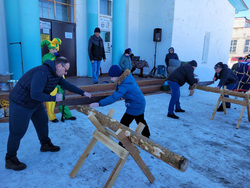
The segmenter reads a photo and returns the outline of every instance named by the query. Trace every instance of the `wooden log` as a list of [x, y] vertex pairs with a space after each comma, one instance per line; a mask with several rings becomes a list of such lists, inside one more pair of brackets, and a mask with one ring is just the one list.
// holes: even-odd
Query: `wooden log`
[[113, 131], [116, 132], [119, 128], [123, 130], [132, 142], [133, 143], [152, 155], [160, 159], [175, 168], [183, 172], [187, 170], [188, 164], [188, 160], [183, 156], [181, 156], [158, 144], [140, 134], [121, 124], [115, 120], [90, 107], [82, 105], [78, 105], [76, 109], [80, 112], [84, 113], [85, 115], [89, 115], [89, 113], [93, 112], [98, 120], [103, 126], [107, 127]]
[[[205, 91], [217, 93], [221, 94], [219, 93], [221, 93], [221, 89], [212, 87], [205, 86], [201, 86], [197, 85], [196, 84], [195, 89], [199, 89]], [[224, 94], [227, 95], [235, 96], [238, 97], [245, 98], [247, 94], [246, 93], [242, 93], [237, 91], [227, 90], [228, 89], [224, 90]]]

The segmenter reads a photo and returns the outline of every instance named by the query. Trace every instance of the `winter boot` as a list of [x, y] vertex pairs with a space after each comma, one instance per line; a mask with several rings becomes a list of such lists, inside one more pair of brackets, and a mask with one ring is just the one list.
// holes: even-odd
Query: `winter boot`
[[15, 156], [13, 156], [9, 158], [5, 158], [6, 163], [5, 166], [6, 169], [12, 169], [16, 171], [18, 171], [22, 170], [26, 168], [26, 164], [23, 163], [19, 161], [17, 157]]
[[221, 112], [224, 111], [222, 103], [217, 110], [217, 111]]
[[69, 118], [66, 118], [66, 120], [76, 120], [76, 117], [73, 116]]
[[174, 114], [169, 114], [166, 116], [174, 119], [179, 119], [179, 117]]
[[185, 110], [181, 109], [176, 109], [175, 112], [185, 112]]
[[52, 152], [56, 152], [60, 150], [60, 147], [58, 146], [54, 146], [51, 142], [51, 140], [47, 141], [46, 143], [42, 144], [40, 150], [41, 152], [45, 152], [49, 151]]

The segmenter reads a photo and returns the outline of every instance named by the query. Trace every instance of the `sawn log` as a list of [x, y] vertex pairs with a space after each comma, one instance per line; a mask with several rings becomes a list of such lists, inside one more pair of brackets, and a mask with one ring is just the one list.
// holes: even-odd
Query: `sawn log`
[[[217, 93], [221, 93], [221, 89], [212, 87], [205, 86], [201, 86], [197, 85], [196, 84], [195, 89], [199, 89], [205, 91]], [[239, 97], [245, 98], [247, 94], [236, 91], [229, 90], [225, 89], [223, 89], [223, 93], [226, 95], [229, 95]]]
[[87, 106], [81, 105], [80, 105], [75, 108], [79, 111], [83, 113], [88, 116], [91, 112], [95, 114], [95, 116], [102, 125], [109, 128], [110, 129], [115, 132], [120, 128], [124, 131], [131, 141], [133, 143], [152, 155], [160, 159], [175, 168], [182, 172], [186, 171], [186, 170], [188, 166], [188, 160], [183, 156], [181, 156], [158, 144], [140, 134], [121, 124], [115, 120], [101, 113], [94, 109]]

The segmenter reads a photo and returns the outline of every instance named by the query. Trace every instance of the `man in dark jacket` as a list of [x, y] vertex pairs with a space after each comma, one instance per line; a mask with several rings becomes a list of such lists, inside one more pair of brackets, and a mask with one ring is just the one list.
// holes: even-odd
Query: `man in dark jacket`
[[165, 62], [168, 69], [169, 64], [169, 60], [172, 59], [174, 59], [179, 60], [178, 56], [175, 52], [174, 54], [174, 48], [172, 47], [171, 46], [168, 50], [169, 53], [167, 54], [165, 58]]
[[[218, 81], [216, 80], [220, 79], [220, 81], [217, 87], [215, 88], [220, 88], [226, 86], [227, 89], [230, 90], [234, 89], [238, 82], [238, 78], [234, 72], [230, 68], [229, 69], [227, 65], [222, 63], [221, 61], [214, 66], [215, 71], [215, 75], [214, 76], [213, 81]], [[217, 110], [218, 111], [224, 111], [223, 109], [223, 105], [221, 104]], [[231, 107], [230, 103], [226, 102], [226, 108], [230, 108]], [[228, 95], [224, 95], [224, 97], [229, 97]]]
[[180, 96], [180, 86], [183, 86], [186, 82], [191, 86], [199, 81], [198, 77], [196, 80], [194, 77], [194, 70], [197, 66], [197, 62], [194, 60], [193, 60], [188, 63], [178, 68], [172, 73], [169, 75], [168, 79], [168, 83], [171, 90], [171, 98], [169, 103], [168, 114], [167, 116], [171, 118], [178, 119], [179, 117], [174, 114], [174, 106], [175, 108], [175, 112], [185, 112], [185, 110], [181, 109], [179, 100]]
[[94, 84], [98, 84], [98, 78], [100, 71], [101, 60], [103, 59], [105, 63], [106, 59], [106, 57], [105, 55], [103, 39], [100, 36], [100, 28], [96, 27], [94, 31], [94, 35], [91, 36], [89, 40], [88, 49], [89, 57], [91, 62], [92, 68], [92, 72], [93, 82]]
[[11, 91], [9, 97], [9, 136], [7, 146], [7, 151], [5, 159], [7, 164], [4, 166], [8, 169], [18, 170], [22, 170], [26, 168], [25, 164], [19, 161], [16, 155], [22, 138], [25, 134], [28, 128], [30, 120], [32, 121], [36, 130], [38, 137], [40, 141], [41, 145], [40, 151], [43, 152], [52, 151], [50, 152], [55, 152], [60, 150], [60, 146], [54, 146], [51, 141], [48, 135], [48, 117], [44, 107], [43, 102], [50, 101], [62, 101], [62, 94], [56, 94], [54, 97], [49, 94], [54, 90], [57, 85], [59, 85], [63, 88], [75, 93], [89, 97], [91, 97], [91, 94], [86, 92], [75, 86], [66, 81], [62, 76], [67, 74], [70, 67], [69, 61], [64, 57], [59, 57], [54, 61], [46, 60], [43, 65], [34, 68], [25, 73], [20, 79], [15, 86]]

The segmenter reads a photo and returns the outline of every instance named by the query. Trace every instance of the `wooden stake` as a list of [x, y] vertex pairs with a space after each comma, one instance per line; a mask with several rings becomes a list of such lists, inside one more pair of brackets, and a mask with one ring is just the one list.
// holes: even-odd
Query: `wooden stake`
[[146, 126], [142, 123], [140, 121], [137, 127], [136, 126], [135, 132], [140, 133], [141, 134], [143, 130], [145, 127]]
[[236, 128], [237, 130], [239, 128], [240, 124], [241, 121], [244, 113], [245, 107], [244, 105], [241, 111], [240, 118], [239, 116], [238, 122]]
[[129, 152], [130, 154], [133, 158], [142, 171], [151, 183], [153, 183], [155, 180], [155, 178], [142, 159], [139, 154], [139, 150], [132, 144], [126, 136], [122, 129], [120, 129], [116, 132], [117, 136], [124, 146]]
[[212, 115], [210, 119], [213, 120], [214, 117], [217, 111], [217, 110], [222, 98], [222, 96], [220, 96], [214, 110]]
[[93, 137], [88, 145], [84, 151], [76, 164], [70, 174], [70, 177], [73, 178], [74, 178], [82, 166], [88, 156], [95, 145], [97, 141], [98, 140]]
[[104, 188], [111, 188], [113, 185], [120, 172], [126, 161], [129, 155], [129, 153], [128, 151], [124, 159], [122, 159], [120, 158], [114, 168], [105, 185]]

